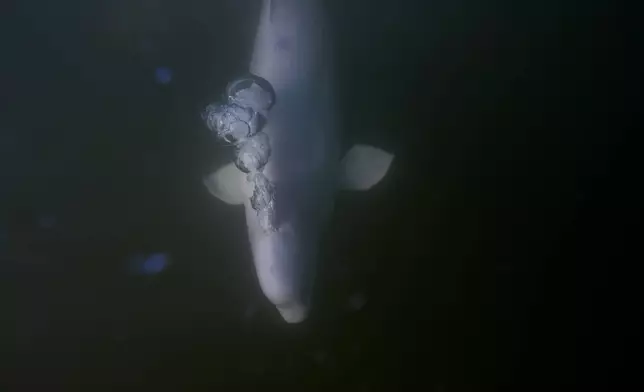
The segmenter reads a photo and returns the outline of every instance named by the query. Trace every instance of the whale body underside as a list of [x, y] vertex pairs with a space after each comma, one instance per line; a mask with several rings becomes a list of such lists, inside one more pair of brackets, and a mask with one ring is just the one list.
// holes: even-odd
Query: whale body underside
[[[334, 96], [329, 35], [319, 0], [263, 0], [250, 69], [251, 76], [269, 86], [274, 99], [269, 108], [259, 105], [252, 107], [263, 120], [261, 129], [250, 133], [245, 146], [255, 139], [262, 138], [266, 160], [251, 172], [237, 161], [224, 166], [205, 177], [204, 184], [213, 195], [228, 204], [244, 206], [250, 244], [258, 280], [264, 294], [276, 307], [286, 322], [295, 323], [303, 321], [308, 315], [317, 262], [320, 236], [333, 209], [334, 198], [338, 190], [368, 190], [382, 180], [394, 159], [393, 155], [375, 147], [364, 145], [355, 145], [341, 158]], [[268, 207], [257, 208], [258, 176], [271, 188]], [[270, 224], [262, 223], [263, 217], [270, 206]], [[246, 153], [247, 149], [238, 147], [238, 154]]]

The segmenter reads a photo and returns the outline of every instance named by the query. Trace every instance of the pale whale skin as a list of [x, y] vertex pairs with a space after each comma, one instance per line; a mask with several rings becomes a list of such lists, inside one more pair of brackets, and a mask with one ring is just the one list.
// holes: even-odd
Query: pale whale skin
[[250, 244], [258, 280], [264, 294], [276, 307], [284, 320], [289, 323], [299, 323], [308, 317], [318, 255], [320, 235], [333, 208], [334, 197], [338, 189], [367, 190], [386, 175], [394, 156], [374, 147], [355, 145], [341, 161], [334, 103], [331, 41], [321, 0], [263, 0], [250, 68], [250, 72], [267, 80], [275, 90], [276, 102], [266, 115], [266, 125], [262, 131], [268, 134], [272, 152], [263, 172], [275, 187], [275, 231], [267, 231], [260, 227], [256, 212], [250, 204], [250, 187], [245, 175], [230, 164], [213, 173], [205, 179], [205, 184], [214, 195], [227, 203], [244, 205]]

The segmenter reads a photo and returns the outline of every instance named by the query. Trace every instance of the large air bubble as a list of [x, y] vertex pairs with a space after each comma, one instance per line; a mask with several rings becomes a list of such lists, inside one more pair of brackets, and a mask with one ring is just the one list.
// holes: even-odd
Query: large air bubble
[[263, 132], [259, 132], [251, 138], [247, 139], [240, 144], [237, 151], [235, 163], [240, 170], [246, 173], [261, 171], [268, 162], [271, 152], [268, 135]]
[[259, 131], [265, 122], [261, 115], [255, 112], [253, 109], [236, 104], [226, 104], [224, 105], [210, 104], [203, 113], [203, 117], [209, 129], [217, 134], [217, 136], [232, 144], [237, 144], [254, 135]]
[[229, 102], [252, 108], [257, 112], [269, 110], [275, 102], [275, 93], [270, 83], [266, 80], [258, 76], [251, 74], [232, 81], [227, 87], [226, 92]]

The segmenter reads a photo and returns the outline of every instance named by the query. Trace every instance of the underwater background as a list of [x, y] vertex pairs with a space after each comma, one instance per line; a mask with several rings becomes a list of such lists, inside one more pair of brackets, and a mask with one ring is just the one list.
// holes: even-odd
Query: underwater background
[[641, 98], [639, 64], [626, 56], [634, 23], [626, 10], [578, 2], [522, 2], [337, 0], [327, 1], [335, 36], [344, 150], [357, 142], [376, 145], [397, 154], [390, 173], [371, 193], [339, 193], [331, 224], [324, 237], [311, 318], [301, 325], [286, 325], [261, 293], [254, 275], [242, 212], [209, 196], [201, 176], [233, 158], [231, 150], [215, 142], [199, 116], [206, 105], [218, 99], [229, 81], [247, 69], [259, 6], [259, 1], [135, 0], [125, 1], [29, 0], [3, 3], [0, 87], [0, 256], [5, 320], [2, 331], [8, 358], [4, 379], [19, 390], [40, 390], [46, 387], [171, 386], [181, 391], [192, 387], [278, 385], [306, 390], [341, 386], [362, 390], [425, 387], [429, 390], [487, 389], [500, 384], [578, 383], [614, 380], [612, 370], [624, 375], [636, 363], [625, 359], [639, 348], [636, 274], [626, 273], [632, 263], [639, 203], [635, 143], [628, 141]]

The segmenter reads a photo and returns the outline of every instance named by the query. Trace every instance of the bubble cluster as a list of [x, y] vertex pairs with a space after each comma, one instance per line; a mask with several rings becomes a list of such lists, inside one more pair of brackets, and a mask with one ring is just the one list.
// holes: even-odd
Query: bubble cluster
[[262, 172], [269, 160], [271, 153], [270, 141], [268, 135], [261, 131], [266, 122], [264, 113], [271, 108], [275, 101], [275, 94], [271, 85], [265, 80], [253, 75], [232, 81], [226, 88], [227, 102], [223, 104], [212, 104], [208, 105], [202, 115], [207, 126], [215, 135], [228, 143], [236, 146], [236, 154], [235, 163], [238, 169], [249, 175], [247, 179], [253, 186], [253, 194], [250, 200], [252, 208], [256, 210], [260, 225], [265, 230], [274, 230], [274, 187]]

